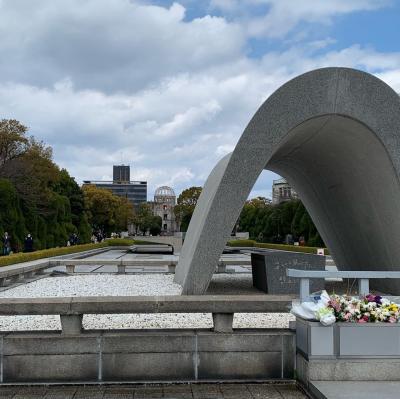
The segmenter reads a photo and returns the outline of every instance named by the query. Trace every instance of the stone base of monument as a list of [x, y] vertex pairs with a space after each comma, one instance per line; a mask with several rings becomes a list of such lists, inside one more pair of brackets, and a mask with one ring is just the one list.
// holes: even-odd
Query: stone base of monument
[[229, 332], [215, 332], [207, 329], [151, 330], [95, 330], [74, 332], [72, 328], [68, 335], [55, 331], [8, 332], [0, 335], [2, 344], [0, 348], [1, 366], [0, 383], [61, 383], [164, 382], [173, 382], [243, 380], [294, 379], [295, 345], [294, 332], [287, 329], [235, 329]]
[[[300, 283], [298, 278], [292, 278], [285, 275], [288, 268], [302, 270], [325, 270], [325, 256], [297, 252], [277, 251], [263, 251], [261, 252], [252, 252], [251, 258], [253, 282], [253, 286], [269, 294], [275, 295], [284, 294], [299, 294]], [[324, 279], [312, 279], [310, 282], [310, 292], [316, 292], [324, 289]]]
[[387, 323], [367, 323], [363, 324], [345, 323], [336, 323], [332, 326], [324, 327], [318, 322], [312, 322], [296, 318], [296, 345], [297, 349], [296, 364], [296, 370], [297, 378], [307, 387], [311, 381], [400, 381], [400, 339], [400, 325]]

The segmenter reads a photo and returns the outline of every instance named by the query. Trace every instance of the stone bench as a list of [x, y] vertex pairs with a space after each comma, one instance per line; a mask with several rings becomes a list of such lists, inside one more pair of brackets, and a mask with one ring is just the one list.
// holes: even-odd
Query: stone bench
[[[175, 273], [175, 269], [178, 262], [177, 256], [170, 259], [94, 259], [70, 259], [50, 260], [50, 267], [65, 266], [68, 273], [72, 274], [75, 273], [75, 267], [82, 265], [112, 265], [117, 267], [117, 272], [123, 275], [126, 271], [126, 267], [132, 266], [139, 267], [155, 267], [166, 266], [169, 273]], [[218, 264], [216, 272], [221, 273], [226, 273], [226, 266], [231, 265], [249, 265], [251, 264], [250, 260], [221, 259]]]
[[30, 278], [34, 276], [34, 274], [46, 269], [49, 267], [49, 259], [42, 259], [37, 261], [27, 262], [22, 264], [18, 264], [6, 266], [0, 268], [0, 286], [5, 286], [7, 281], [7, 280], [11, 279], [11, 281], [17, 281], [24, 278]]
[[22, 280], [24, 278], [31, 278], [37, 273], [39, 273], [48, 268], [53, 266], [54, 262], [56, 262], [66, 258], [72, 259], [79, 259], [83, 257], [92, 256], [104, 252], [114, 248], [105, 247], [107, 248], [98, 248], [86, 251], [78, 252], [74, 254], [60, 255], [56, 257], [52, 258], [44, 258], [27, 262], [20, 263], [7, 266], [0, 267], [0, 286], [5, 286], [7, 281], [7, 280], [16, 281]]
[[82, 318], [84, 314], [127, 314], [142, 313], [146, 314], [165, 313], [212, 313], [215, 332], [232, 332], [233, 313], [283, 313], [288, 312], [292, 302], [293, 296], [284, 296], [250, 295], [246, 296], [226, 295], [202, 295], [198, 296], [152, 296], [144, 297], [140, 296], [124, 297], [66, 297], [44, 298], [0, 298], [0, 316], [21, 315], [60, 315], [63, 334], [70, 335], [82, 333]]
[[310, 279], [340, 278], [350, 278], [358, 280], [359, 290], [359, 295], [367, 295], [369, 292], [369, 279], [400, 279], [400, 272], [390, 271], [328, 271], [306, 270], [288, 269], [287, 272], [288, 277], [300, 279], [300, 299], [302, 302], [307, 300], [310, 294]]
[[156, 266], [168, 266], [168, 271], [174, 273], [177, 262], [177, 259], [129, 259], [125, 260], [121, 259], [64, 259], [62, 260], [50, 260], [51, 267], [62, 266], [66, 266], [67, 272], [71, 274], [75, 273], [75, 267], [83, 265], [96, 265], [100, 266], [105, 265], [109, 265], [116, 266], [118, 274], [124, 274], [126, 271], [126, 267], [131, 266], [153, 267]]

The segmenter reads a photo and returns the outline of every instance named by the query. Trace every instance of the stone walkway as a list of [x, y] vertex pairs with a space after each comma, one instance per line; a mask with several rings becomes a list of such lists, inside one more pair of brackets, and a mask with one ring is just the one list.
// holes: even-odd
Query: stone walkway
[[54, 386], [50, 387], [38, 386], [24, 387], [12, 386], [4, 386], [0, 387], [0, 399], [126, 399], [150, 399], [154, 398], [185, 399], [306, 399], [307, 397], [293, 384], [183, 384], [171, 385], [127, 385], [99, 387], [100, 386]]

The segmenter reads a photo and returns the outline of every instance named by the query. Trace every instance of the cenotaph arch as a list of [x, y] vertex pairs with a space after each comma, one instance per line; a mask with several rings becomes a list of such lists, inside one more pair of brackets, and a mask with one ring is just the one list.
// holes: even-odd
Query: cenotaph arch
[[[269, 169], [287, 178], [299, 194], [329, 249], [339, 269], [346, 270], [400, 270], [400, 97], [386, 83], [367, 73], [347, 68], [324, 68], [305, 73], [284, 84], [264, 102], [246, 127], [233, 152], [225, 157], [215, 166], [207, 180], [191, 220], [175, 275], [175, 281], [182, 285], [184, 294], [201, 294], [206, 291], [218, 261], [232, 229], [251, 190], [262, 170]], [[400, 281], [394, 280], [377, 281], [380, 289], [400, 295]]]

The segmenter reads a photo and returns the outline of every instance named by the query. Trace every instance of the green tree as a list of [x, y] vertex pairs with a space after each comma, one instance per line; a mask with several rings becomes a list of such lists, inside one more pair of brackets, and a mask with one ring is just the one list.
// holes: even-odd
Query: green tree
[[151, 224], [149, 230], [151, 235], [155, 236], [160, 234], [161, 232], [162, 222], [162, 218], [159, 216], [153, 216], [151, 222]]
[[109, 190], [97, 187], [93, 185], [85, 185], [83, 189], [85, 204], [85, 208], [88, 216], [88, 220], [92, 227], [104, 231], [107, 235], [114, 231], [126, 230], [128, 221], [133, 220], [133, 208], [127, 199], [115, 195]]
[[189, 224], [198, 200], [202, 191], [202, 187], [195, 187], [195, 186], [184, 190], [179, 196], [177, 201], [177, 205], [174, 207], [174, 211], [177, 222], [180, 224], [180, 230], [184, 232], [187, 231]]
[[304, 206], [300, 200], [293, 200], [276, 205], [272, 205], [269, 200], [259, 197], [246, 201], [239, 218], [239, 230], [244, 231], [248, 231], [250, 238], [263, 242], [282, 243], [288, 234], [298, 238], [302, 235], [308, 245], [317, 246], [325, 246], [312, 220]]
[[117, 197], [117, 201], [115, 211], [115, 222], [117, 231], [123, 231], [127, 230], [127, 225], [133, 223], [134, 219], [134, 209], [132, 204], [127, 198], [123, 197]]
[[[68, 174], [65, 170], [60, 170], [52, 158], [52, 148], [41, 141], [36, 140], [33, 136], [27, 137], [28, 129], [18, 121], [2, 119], [0, 123], [0, 178], [3, 182], [4, 198], [9, 198], [12, 192], [12, 199], [9, 206], [0, 208], [1, 230], [6, 230], [14, 231], [12, 239], [16, 246], [20, 249], [27, 233], [31, 233], [34, 238], [34, 248], [38, 249], [66, 244], [67, 238], [71, 232], [77, 232], [80, 236], [82, 242], [88, 242], [91, 233], [83, 203], [83, 195], [79, 187]], [[22, 215], [10, 225], [10, 212]]]
[[72, 223], [75, 227], [75, 229], [80, 238], [81, 242], [89, 242], [90, 240], [92, 230], [89, 223], [85, 210], [84, 195], [82, 190], [76, 182], [74, 178], [71, 177], [66, 169], [60, 169], [58, 182], [54, 185], [54, 190], [58, 193], [68, 198], [70, 204], [71, 214], [71, 219]]
[[[154, 225], [155, 221], [152, 210], [151, 205], [147, 203], [141, 203], [139, 206], [138, 211], [135, 216], [134, 219], [134, 223], [136, 227], [136, 232], [137, 234], [139, 229], [141, 231], [144, 236], [148, 230], [149, 231], [153, 225]], [[161, 227], [160, 225], [160, 229], [161, 231]]]
[[0, 235], [2, 236], [7, 231], [11, 237], [12, 250], [17, 251], [21, 249], [22, 243], [21, 238], [26, 234], [25, 222], [21, 206], [20, 200], [14, 187], [10, 181], [5, 179], [0, 179]]
[[9, 120], [3, 118], [0, 122], [0, 167], [4, 166], [8, 162], [19, 157], [26, 152], [29, 142], [28, 138], [26, 137], [27, 127], [23, 125], [16, 120], [9, 119]]

